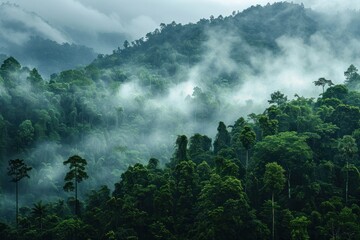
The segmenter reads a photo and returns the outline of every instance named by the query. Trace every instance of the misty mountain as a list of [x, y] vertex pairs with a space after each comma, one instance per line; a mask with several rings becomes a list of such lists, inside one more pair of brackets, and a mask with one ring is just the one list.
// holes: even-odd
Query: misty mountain
[[[206, 79], [203, 83], [205, 88], [212, 88], [211, 84], [225, 84], [236, 85], [249, 74], [258, 74], [262, 71], [256, 59], [281, 56], [290, 52], [298, 56], [295, 47], [300, 51], [311, 52], [312, 48], [316, 52], [324, 50], [328, 54], [349, 59], [349, 61], [356, 57], [358, 52], [357, 48], [353, 48], [358, 42], [360, 35], [358, 25], [360, 14], [354, 11], [334, 14], [316, 12], [301, 5], [283, 2], [264, 6], [253, 6], [241, 12], [233, 12], [232, 16], [219, 16], [184, 25], [173, 22], [169, 24], [161, 24], [159, 29], [149, 33], [143, 38], [130, 42], [125, 41], [123, 45], [115, 53], [105, 57], [101, 56], [92, 64], [97, 67], [102, 68], [126, 70], [128, 65], [141, 65], [156, 72], [156, 74], [176, 82], [184, 78], [183, 65], [192, 68], [198, 65], [202, 66], [200, 78]], [[289, 45], [293, 42], [297, 45]], [[215, 69], [217, 73], [213, 74]]]
[[233, 12], [232, 16], [223, 17], [221, 15], [216, 18], [212, 16], [208, 19], [202, 19], [195, 24], [192, 23], [184, 25], [173, 22], [169, 24], [161, 24], [159, 29], [147, 34], [145, 38], [139, 39], [130, 43], [125, 42], [123, 48], [106, 58], [102, 58], [95, 62], [101, 66], [109, 67], [118, 66], [124, 63], [128, 63], [132, 60], [136, 63], [143, 63], [156, 68], [168, 64], [182, 64], [187, 63], [192, 65], [198, 63], [203, 55], [207, 52], [206, 43], [213, 38], [218, 38], [218, 47], [230, 45], [230, 49], [223, 49], [231, 52], [231, 60], [238, 62], [248, 62], [252, 50], [261, 51], [270, 50], [276, 52], [279, 48], [277, 41], [280, 37], [284, 36], [296, 38], [300, 38], [308, 42], [311, 36], [317, 32], [325, 30], [327, 26], [323, 26], [323, 30], [319, 28], [319, 23], [314, 16], [319, 17], [309, 9], [306, 9], [302, 6], [296, 4], [284, 3], [276, 3], [272, 5], [262, 6], [253, 6], [240, 13]]
[[88, 64], [96, 57], [96, 53], [90, 48], [85, 46], [76, 44], [68, 34], [52, 25], [35, 13], [25, 11], [18, 6], [8, 3], [2, 3], [0, 6], [0, 53], [15, 57], [28, 66], [35, 67], [43, 74], [47, 77], [54, 73], [80, 66], [84, 66]]
[[[33, 203], [42, 198], [51, 201], [68, 197], [67, 207], [74, 203], [69, 194], [63, 192], [64, 175], [67, 170], [62, 161], [77, 153], [87, 160], [87, 172], [89, 177], [81, 186], [79, 197], [84, 197], [88, 190], [104, 185], [111, 186], [116, 182], [114, 196], [124, 200], [120, 204], [152, 194], [161, 185], [172, 196], [165, 199], [179, 199], [169, 189], [174, 186], [172, 180], [162, 181], [176, 172], [184, 173], [178, 165], [187, 158], [187, 135], [190, 140], [189, 153], [194, 163], [185, 163], [184, 169], [201, 172], [202, 160], [211, 165], [203, 171], [223, 176], [212, 178], [219, 187], [223, 184], [220, 180], [231, 174], [244, 181], [245, 163], [249, 151], [238, 137], [242, 131], [250, 131], [258, 146], [255, 158], [261, 167], [257, 167], [252, 188], [248, 193], [257, 211], [250, 211], [246, 202], [247, 219], [257, 223], [255, 212], [264, 210], [255, 193], [262, 191], [254, 182], [263, 178], [265, 156], [288, 158], [293, 155], [281, 155], [281, 151], [289, 149], [288, 142], [300, 143], [299, 158], [303, 150], [307, 152], [300, 165], [295, 164], [298, 159], [293, 156], [295, 176], [294, 199], [288, 207], [308, 214], [313, 206], [327, 200], [331, 194], [340, 192], [342, 183], [337, 183], [332, 192], [326, 188], [333, 179], [340, 178], [342, 163], [338, 158], [337, 141], [359, 129], [360, 97], [357, 91], [360, 79], [356, 65], [360, 63], [359, 31], [356, 25], [359, 18], [359, 12], [349, 11], [345, 14], [319, 13], [300, 5], [288, 3], [276, 3], [263, 6], [254, 6], [241, 12], [235, 12], [230, 16], [219, 16], [184, 25], [176, 23], [161, 24], [159, 28], [132, 42], [126, 41], [110, 54], [101, 54], [85, 67], [70, 67], [94, 54], [88, 48], [60, 41], [69, 40], [62, 30], [41, 32], [37, 25], [30, 28], [23, 22], [2, 21], [2, 28], [17, 35], [25, 33], [22, 42], [4, 40], [4, 48], [18, 51], [19, 56], [10, 57], [0, 54], [0, 113], [0, 171], [6, 173], [8, 159], [22, 158], [33, 167], [30, 178], [23, 184], [21, 204]], [[2, 174], [0, 178], [0, 205], [5, 219], [12, 215], [12, 186], [8, 184], [8, 175]], [[49, 81], [40, 71], [53, 71], [57, 65], [71, 68], [51, 75]], [[313, 172], [317, 171], [323, 173], [316, 184], [308, 186]], [[279, 140], [285, 147], [277, 150], [276, 155], [264, 154], [261, 149], [271, 152]], [[131, 227], [117, 231], [117, 236], [129, 236], [135, 232]], [[315, 205], [315, 192], [320, 194], [319, 185], [328, 191]], [[136, 177], [146, 176], [138, 182], [156, 182], [139, 190]], [[134, 196], [127, 198], [126, 185], [135, 184]], [[47, 27], [52, 27], [35, 14], [26, 14], [30, 19], [37, 19]], [[269, 236], [269, 229], [260, 224], [258, 230], [265, 236]], [[207, 183], [210, 178], [195, 183], [197, 191]], [[15, 6], [2, 5], [3, 9], [24, 12]], [[199, 214], [199, 233], [206, 229]], [[309, 202], [304, 203], [304, 191], [311, 196]], [[164, 229], [168, 227], [159, 223], [153, 230]], [[208, 209], [207, 205], [216, 206], [207, 202], [197, 210]], [[326, 176], [333, 168], [333, 178], [329, 180]], [[137, 213], [137, 207], [122, 208]], [[336, 167], [326, 161], [338, 161]], [[142, 212], [132, 219], [142, 219]], [[245, 196], [239, 181], [238, 190]], [[353, 187], [350, 191], [354, 196], [357, 190]], [[175, 234], [185, 234], [189, 231], [179, 231]], [[282, 201], [288, 197], [283, 192]], [[324, 82], [313, 83], [319, 78]], [[262, 193], [262, 200], [269, 194]], [[168, 165], [164, 170], [156, 169]]]

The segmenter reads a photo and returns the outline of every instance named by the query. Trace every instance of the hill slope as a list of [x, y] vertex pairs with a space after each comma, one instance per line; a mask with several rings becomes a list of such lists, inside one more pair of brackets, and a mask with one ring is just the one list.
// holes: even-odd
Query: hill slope
[[[241, 116], [251, 114], [249, 123], [256, 123], [258, 116], [268, 105], [268, 100], [273, 92], [279, 90], [290, 98], [296, 93], [306, 97], [316, 97], [322, 91], [312, 83], [320, 77], [331, 78], [334, 83], [343, 83], [345, 77], [343, 73], [352, 62], [358, 62], [357, 32], [353, 25], [358, 17], [358, 13], [349, 13], [350, 19], [335, 33], [331, 30], [333, 25], [323, 16], [299, 5], [284, 3], [278, 3], [273, 5], [252, 7], [240, 13], [235, 13], [231, 16], [203, 19], [195, 24], [182, 25], [174, 23], [167, 24], [133, 43], [127, 43], [110, 55], [101, 56], [88, 66], [61, 72], [52, 76], [49, 82], [44, 80], [37, 70], [24, 67], [13, 57], [5, 60], [0, 69], [0, 166], [2, 172], [6, 172], [7, 160], [13, 158], [25, 158], [35, 168], [30, 183], [39, 187], [48, 196], [57, 196], [62, 193], [63, 174], [66, 170], [61, 162], [72, 154], [81, 154], [88, 160], [90, 178], [85, 185], [87, 189], [101, 184], [112, 185], [129, 165], [147, 160], [152, 157], [158, 158], [161, 164], [167, 163], [173, 152], [173, 144], [179, 135], [185, 134], [189, 136], [199, 132], [214, 138], [219, 120], [231, 125]], [[305, 103], [314, 108], [313, 100], [296, 96], [297, 102], [283, 110], [288, 117], [278, 112], [269, 112], [269, 116], [276, 113], [279, 121], [295, 115], [297, 120], [284, 122], [280, 131], [293, 131], [301, 122], [303, 131], [312, 118], [300, 116], [296, 104]], [[340, 100], [355, 107], [360, 106], [355, 92]], [[326, 105], [319, 114], [326, 119], [332, 110]], [[322, 131], [334, 131], [333, 126], [324, 125]], [[327, 100], [332, 108], [337, 104], [337, 100]], [[6, 184], [0, 187], [6, 192], [10, 191], [10, 186]], [[311, 112], [308, 108], [300, 109], [303, 114]], [[33, 201], [35, 196], [28, 194], [27, 201]], [[346, 35], [340, 34], [342, 30], [351, 31]], [[8, 182], [4, 173], [1, 183]], [[269, 128], [273, 123], [268, 119]]]

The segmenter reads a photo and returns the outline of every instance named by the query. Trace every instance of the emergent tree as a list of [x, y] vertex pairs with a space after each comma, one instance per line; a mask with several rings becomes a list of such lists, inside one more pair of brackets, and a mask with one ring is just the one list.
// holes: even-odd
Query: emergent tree
[[65, 179], [65, 184], [62, 188], [66, 191], [75, 191], [75, 215], [78, 215], [78, 183], [82, 182], [83, 180], [88, 178], [88, 175], [85, 170], [85, 166], [87, 165], [87, 161], [79, 156], [78, 155], [74, 155], [67, 160], [62, 163], [65, 165], [69, 164], [70, 171], [66, 174]]
[[14, 160], [9, 160], [8, 173], [8, 175], [12, 177], [12, 182], [15, 182], [16, 186], [16, 228], [18, 224], [18, 183], [22, 178], [27, 177], [29, 178], [28, 172], [33, 168], [28, 166], [23, 162], [25, 161], [20, 159], [16, 159]]

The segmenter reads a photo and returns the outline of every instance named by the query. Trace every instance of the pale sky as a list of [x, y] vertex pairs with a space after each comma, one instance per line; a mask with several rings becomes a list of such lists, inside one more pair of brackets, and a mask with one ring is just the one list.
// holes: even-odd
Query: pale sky
[[[185, 24], [191, 22], [196, 22], [202, 18], [208, 18], [212, 15], [216, 17], [220, 15], [226, 16], [230, 15], [233, 11], [241, 11], [253, 5], [265, 5], [269, 2], [272, 3], [277, 1], [261, 0], [60, 0], [11, 0], [6, 2], [18, 4], [22, 8], [28, 11], [36, 13], [46, 20], [49, 24], [60, 30], [72, 29], [78, 32], [82, 32], [87, 37], [95, 36], [100, 33], [109, 33], [126, 34], [132, 40], [142, 37], [156, 28], [162, 23], [171, 23], [172, 21]], [[344, 0], [295, 0], [294, 3], [304, 3], [305, 7], [317, 10], [336, 11], [349, 8], [354, 9], [360, 9], [360, 1]]]
[[[261, 0], [60, 0], [9, 0], [30, 11], [34, 11], [55, 25], [78, 27], [90, 31], [126, 31], [132, 33], [134, 37], [142, 36], [156, 27], [161, 23], [169, 23], [173, 20], [180, 23], [196, 22], [202, 18], [207, 18], [211, 15], [217, 16], [221, 14], [224, 16], [230, 15], [233, 11], [241, 11], [253, 5], [265, 5], [269, 2], [272, 3], [277, 1]], [[309, 7], [320, 10], [326, 9], [335, 10], [350, 8], [360, 8], [360, 1], [338, 0], [295, 0], [294, 3], [304, 3], [305, 7]]]

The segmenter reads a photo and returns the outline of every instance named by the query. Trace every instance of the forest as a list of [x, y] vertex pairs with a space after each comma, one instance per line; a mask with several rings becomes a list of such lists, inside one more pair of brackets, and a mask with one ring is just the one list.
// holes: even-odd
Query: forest
[[[268, 6], [255, 6], [227, 17], [212, 17], [184, 25], [175, 23], [163, 24], [144, 38], [131, 42], [126, 41], [110, 55], [100, 55], [89, 65], [52, 74], [48, 79], [42, 76], [37, 69], [24, 66], [14, 57], [1, 56], [3, 61], [0, 67], [0, 188], [0, 239], [134, 239], [225, 239], [360, 239], [360, 91], [360, 76], [355, 62], [341, 63], [345, 68], [339, 70], [339, 62], [329, 63], [331, 74], [313, 75], [326, 64], [317, 58], [306, 58], [310, 65], [300, 65], [295, 61], [296, 69], [304, 67], [299, 77], [290, 62], [285, 68], [281, 63], [292, 48], [286, 44], [292, 41], [310, 51], [330, 33], [333, 26], [302, 5], [286, 3], [276, 3]], [[354, 12], [345, 30], [350, 32], [345, 39], [341, 33], [326, 40], [330, 49], [341, 42], [345, 47], [352, 47], [349, 41], [360, 34], [354, 27], [359, 14]], [[286, 73], [277, 75], [265, 66], [276, 61]], [[247, 94], [253, 88], [261, 89], [260, 82], [270, 88], [250, 98]], [[304, 83], [304, 89], [293, 83], [287, 89], [283, 87], [293, 78]], [[334, 49], [330, 56], [341, 54], [339, 49]], [[270, 21], [259, 21], [269, 17], [273, 16]], [[358, 54], [355, 49], [350, 56]], [[284, 81], [276, 82], [284, 76]]]

